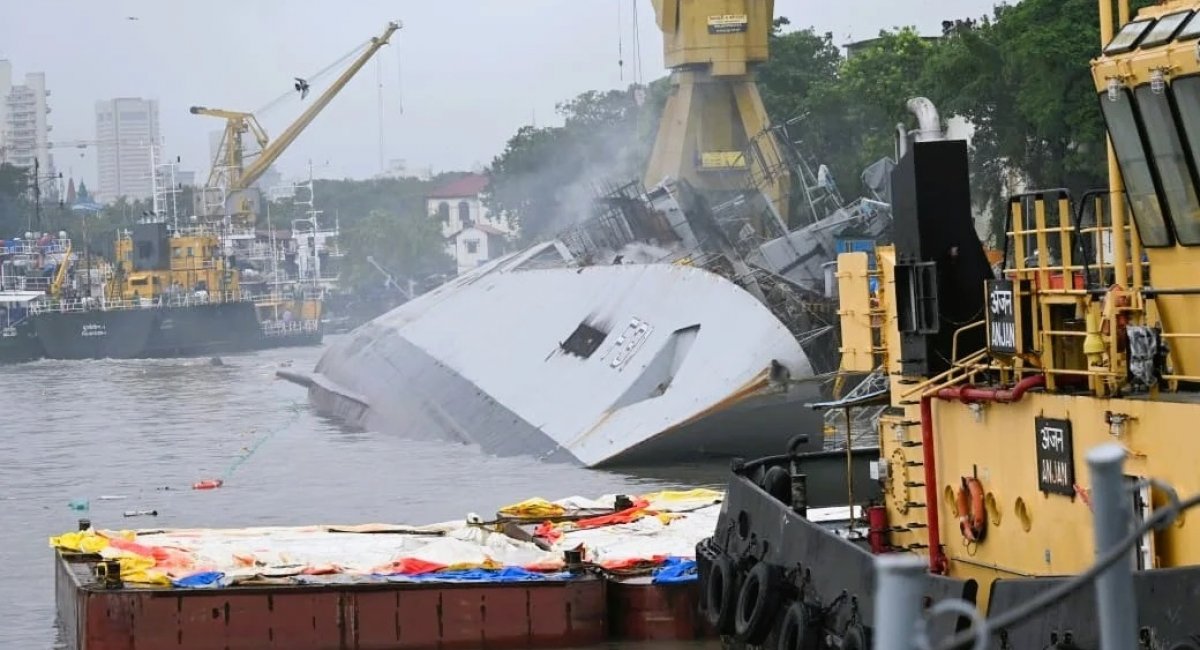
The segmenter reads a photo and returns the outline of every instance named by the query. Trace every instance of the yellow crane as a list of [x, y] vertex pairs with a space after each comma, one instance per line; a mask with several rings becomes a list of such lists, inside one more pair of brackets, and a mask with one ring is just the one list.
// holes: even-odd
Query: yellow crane
[[[402, 26], [400, 22], [392, 21], [380, 36], [373, 37], [363, 53], [289, 126], [273, 142], [252, 113], [196, 106], [190, 108], [192, 114], [216, 117], [226, 120], [226, 127], [205, 188], [201, 212], [208, 218], [230, 214], [240, 221], [252, 223], [255, 217], [254, 207], [259, 203], [251, 187], [313, 120], [391, 37]], [[243, 137], [248, 133], [255, 139], [260, 150], [252, 163], [246, 165]]]
[[742, 191], [752, 183], [762, 189], [783, 222], [787, 224], [789, 181], [777, 143], [768, 129], [769, 121], [753, 76], [753, 67], [768, 60], [768, 42], [774, 14], [774, 0], [653, 0], [658, 25], [664, 34], [665, 65], [671, 69], [671, 88], [644, 180], [649, 187], [668, 177], [682, 178], [704, 191]]

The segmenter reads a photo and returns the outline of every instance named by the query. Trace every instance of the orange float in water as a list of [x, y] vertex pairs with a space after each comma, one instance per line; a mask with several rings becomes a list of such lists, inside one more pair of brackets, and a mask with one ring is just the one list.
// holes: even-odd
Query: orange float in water
[[207, 490], [219, 488], [223, 485], [223, 481], [219, 479], [209, 479], [207, 480], [200, 481], [191, 486], [196, 490]]

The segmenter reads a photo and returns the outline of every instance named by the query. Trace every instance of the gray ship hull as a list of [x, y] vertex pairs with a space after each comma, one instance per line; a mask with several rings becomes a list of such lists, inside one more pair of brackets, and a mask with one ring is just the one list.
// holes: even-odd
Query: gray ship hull
[[[431, 436], [477, 446], [485, 453], [500, 456], [532, 455], [542, 460], [577, 463], [581, 461], [533, 423], [496, 401], [468, 380], [407, 341], [394, 340], [377, 355], [365, 358], [357, 371], [381, 385], [404, 386], [407, 390], [391, 392], [387, 400], [374, 400], [318, 375], [299, 379], [308, 386], [309, 401], [317, 411], [352, 427], [419, 439]], [[823, 418], [807, 405], [824, 399], [818, 383], [797, 383], [783, 390], [756, 395], [665, 431], [593, 466], [639, 465], [645, 463], [660, 463], [665, 459], [682, 462], [739, 456], [754, 457], [778, 453], [792, 437], [803, 432], [811, 437], [808, 445], [799, 448], [804, 451], [821, 450]]]
[[804, 404], [821, 400], [816, 383], [801, 381], [813, 374], [806, 355], [789, 331], [758, 300], [727, 280], [697, 268], [662, 264], [525, 270], [520, 255], [473, 272], [358, 328], [328, 349], [313, 374], [298, 380], [307, 385], [311, 403], [321, 412], [358, 427], [410, 437], [436, 436], [474, 445], [493, 455], [531, 455], [599, 467], [719, 456], [754, 455], [781, 448], [796, 433], [809, 433], [816, 449], [821, 443], [821, 418]]

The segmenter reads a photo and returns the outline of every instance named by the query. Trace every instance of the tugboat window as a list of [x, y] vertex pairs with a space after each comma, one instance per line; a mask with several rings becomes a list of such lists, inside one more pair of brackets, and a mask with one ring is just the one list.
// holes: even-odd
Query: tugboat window
[[1128, 90], [1123, 89], [1111, 97], [1106, 93], [1099, 95], [1102, 111], [1126, 187], [1127, 196], [1140, 239], [1145, 247], [1158, 247], [1169, 246], [1172, 242], [1155, 186], [1154, 177], [1142, 141]]
[[600, 346], [607, 334], [582, 322], [577, 328], [560, 347], [566, 352], [585, 359], [590, 357]]
[[1155, 93], [1151, 85], [1141, 85], [1134, 91], [1154, 163], [1166, 202], [1166, 213], [1174, 227], [1177, 240], [1186, 245], [1200, 244], [1200, 205], [1192, 175], [1173, 115], [1169, 95], [1163, 89]]
[[1196, 12], [1179, 33], [1177, 37], [1177, 41], [1185, 41], [1200, 38], [1200, 12]]
[[[1190, 76], [1175, 79], [1169, 88], [1177, 107], [1183, 137], [1194, 161], [1200, 161], [1200, 76]], [[1188, 24], [1200, 24], [1200, 20], [1194, 20]]]
[[1125, 53], [1131, 51], [1136, 48], [1141, 37], [1146, 33], [1153, 21], [1152, 19], [1146, 19], [1144, 20], [1134, 21], [1127, 23], [1104, 49], [1104, 53], [1109, 55]]
[[1162, 17], [1149, 31], [1141, 43], [1139, 47], [1143, 48], [1159, 46], [1170, 42], [1179, 28], [1191, 14], [1190, 10], [1173, 13]]

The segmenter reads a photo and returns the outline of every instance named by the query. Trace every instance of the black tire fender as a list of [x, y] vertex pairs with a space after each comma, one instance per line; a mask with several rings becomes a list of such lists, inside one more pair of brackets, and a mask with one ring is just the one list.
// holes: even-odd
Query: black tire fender
[[763, 490], [782, 503], [790, 505], [792, 497], [791, 475], [786, 468], [779, 466], [774, 466], [769, 469], [764, 476], [762, 483]]
[[760, 561], [751, 570], [742, 583], [737, 599], [734, 630], [737, 637], [749, 644], [760, 644], [767, 637], [782, 599], [781, 588], [782, 577], [779, 568]]
[[842, 650], [869, 650], [868, 639], [868, 634], [865, 628], [859, 623], [853, 623], [847, 627], [842, 640]]
[[793, 601], [786, 609], [780, 623], [777, 650], [818, 650], [819, 631], [815, 628], [808, 607], [802, 602]]
[[735, 567], [731, 559], [723, 554], [712, 562], [705, 587], [704, 597], [706, 618], [718, 634], [728, 634], [733, 631], [734, 615], [737, 604], [737, 579]]

